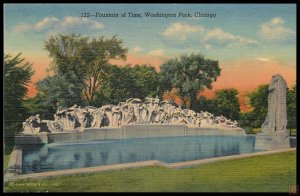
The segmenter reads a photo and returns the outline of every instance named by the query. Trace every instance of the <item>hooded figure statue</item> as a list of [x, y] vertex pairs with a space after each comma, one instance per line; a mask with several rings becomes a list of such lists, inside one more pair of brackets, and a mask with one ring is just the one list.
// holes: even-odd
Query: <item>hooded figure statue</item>
[[267, 116], [264, 122], [261, 127], [262, 133], [273, 132], [282, 132], [286, 131], [287, 121], [287, 111], [286, 102], [287, 86], [286, 82], [283, 78], [282, 76], [277, 74], [277, 75], [272, 76], [272, 79], [268, 89], [269, 93], [268, 98], [268, 111]]

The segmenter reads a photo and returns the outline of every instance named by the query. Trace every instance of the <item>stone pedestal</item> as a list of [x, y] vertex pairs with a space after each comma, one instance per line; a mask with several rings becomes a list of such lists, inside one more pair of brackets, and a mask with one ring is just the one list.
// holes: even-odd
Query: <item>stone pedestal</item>
[[48, 138], [47, 133], [40, 133], [36, 134], [24, 134], [15, 136], [15, 143], [16, 145], [33, 144], [47, 144], [48, 142]]
[[288, 135], [286, 131], [279, 131], [275, 133], [269, 132], [271, 133], [259, 133], [256, 135], [255, 148], [255, 149], [270, 150], [282, 149], [286, 148], [290, 148], [290, 140]]

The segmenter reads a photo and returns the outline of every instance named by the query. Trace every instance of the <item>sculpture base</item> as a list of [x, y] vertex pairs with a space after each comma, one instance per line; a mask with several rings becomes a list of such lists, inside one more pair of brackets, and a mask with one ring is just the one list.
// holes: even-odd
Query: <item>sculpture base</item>
[[256, 135], [255, 148], [255, 149], [270, 150], [282, 149], [286, 148], [290, 148], [290, 139], [286, 131], [279, 131], [276, 133], [271, 133], [273, 132], [267, 133], [259, 133]]
[[16, 145], [37, 144], [47, 144], [48, 142], [48, 138], [47, 133], [46, 133], [42, 132], [44, 133], [32, 134], [24, 134], [15, 136], [15, 143]]

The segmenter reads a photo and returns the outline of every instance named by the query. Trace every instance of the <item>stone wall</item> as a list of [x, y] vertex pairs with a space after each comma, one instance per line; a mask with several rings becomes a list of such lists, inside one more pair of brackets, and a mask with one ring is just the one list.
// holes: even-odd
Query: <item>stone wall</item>
[[48, 133], [27, 135], [20, 135], [15, 137], [16, 144], [35, 144], [56, 143], [60, 143], [80, 141], [104, 140], [117, 139], [139, 138], [156, 137], [188, 136], [195, 135], [245, 135], [245, 130], [238, 128], [189, 128], [184, 125], [153, 125], [135, 124], [133, 125], [127, 125], [122, 127], [116, 128], [87, 128], [82, 132], [71, 131], [66, 132], [54, 133]]

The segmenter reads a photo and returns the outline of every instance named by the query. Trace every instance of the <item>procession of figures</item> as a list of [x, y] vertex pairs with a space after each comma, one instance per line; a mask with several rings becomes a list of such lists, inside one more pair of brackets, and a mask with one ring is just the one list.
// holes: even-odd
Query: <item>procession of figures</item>
[[84, 131], [85, 128], [118, 127], [130, 124], [169, 124], [176, 125], [183, 124], [189, 127], [211, 127], [215, 126], [237, 128], [237, 122], [226, 118], [223, 116], [215, 116], [208, 112], [204, 112], [196, 113], [195, 111], [188, 109], [183, 109], [175, 103], [170, 101], [161, 101], [157, 98], [145, 98], [144, 102], [137, 98], [130, 98], [125, 102], [121, 102], [117, 105], [105, 105], [99, 108], [89, 106], [83, 108], [76, 105], [66, 109], [58, 109], [54, 116], [54, 120], [41, 120], [39, 115], [29, 117], [23, 124], [23, 134], [30, 134], [44, 132], [58, 132], [72, 130]]

